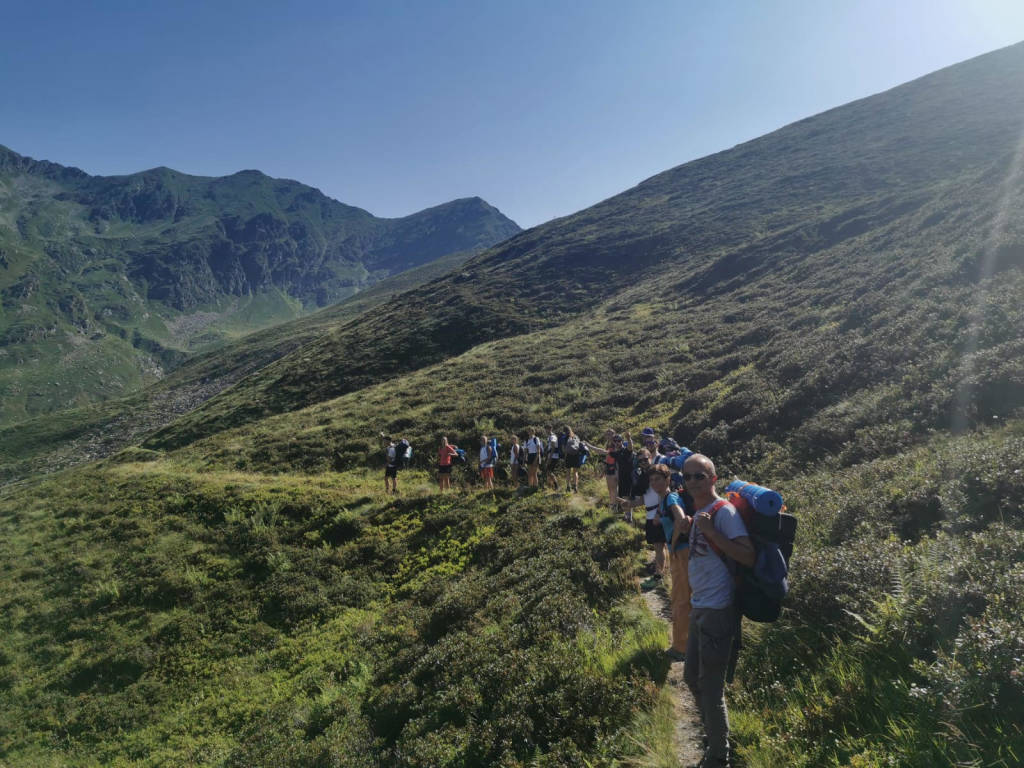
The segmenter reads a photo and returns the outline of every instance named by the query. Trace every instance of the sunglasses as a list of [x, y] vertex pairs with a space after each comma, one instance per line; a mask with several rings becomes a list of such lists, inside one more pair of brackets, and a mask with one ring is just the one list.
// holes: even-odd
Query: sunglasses
[[702, 481], [708, 478], [708, 474], [701, 472], [691, 474], [689, 473], [683, 473], [682, 477], [685, 483], [691, 480]]

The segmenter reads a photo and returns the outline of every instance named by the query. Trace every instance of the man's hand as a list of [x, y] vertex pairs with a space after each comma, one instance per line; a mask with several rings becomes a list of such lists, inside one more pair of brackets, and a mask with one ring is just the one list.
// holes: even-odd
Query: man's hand
[[710, 513], [706, 511], [702, 511], [695, 516], [694, 520], [700, 532], [704, 534], [705, 538], [709, 538], [710, 533], [714, 531], [714, 525], [712, 517]]

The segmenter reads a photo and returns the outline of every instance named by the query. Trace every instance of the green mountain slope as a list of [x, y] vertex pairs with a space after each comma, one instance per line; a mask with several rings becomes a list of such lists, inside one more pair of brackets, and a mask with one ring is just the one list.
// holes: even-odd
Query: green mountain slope
[[[1024, 650], [1019, 627], [1024, 598], [1024, 145], [1024, 45], [985, 56], [660, 175], [595, 207], [520, 235], [455, 270], [312, 338], [153, 436], [104, 462], [0, 490], [0, 759], [13, 765], [159, 764], [417, 766], [665, 765], [674, 725], [665, 698], [664, 636], [641, 611], [634, 580], [642, 571], [641, 534], [604, 512], [603, 479], [584, 471], [583, 494], [484, 492], [467, 467], [453, 496], [434, 493], [433, 450], [441, 433], [469, 448], [480, 436], [564, 421], [593, 441], [607, 428], [656, 427], [715, 458], [722, 481], [734, 474], [778, 488], [800, 523], [787, 608], [778, 624], [745, 628], [745, 645], [729, 704], [737, 751], [747, 766], [1017, 766], [1024, 751]], [[413, 469], [399, 476], [400, 498], [380, 495], [380, 429], [409, 437], [417, 448]]]
[[331, 332], [396, 295], [438, 278], [458, 267], [473, 256], [473, 252], [457, 252], [388, 277], [371, 287], [314, 314], [252, 333], [211, 351], [194, 355], [159, 381], [128, 396], [81, 408], [48, 413], [0, 429], [0, 485], [39, 472], [52, 472], [69, 466], [102, 458], [135, 442], [245, 377], [302, 345]]
[[[468, 263], [463, 269], [402, 298], [401, 317], [386, 308], [271, 365], [151, 440], [153, 447], [173, 447], [265, 415], [301, 408], [437, 362], [487, 341], [563, 324], [606, 301], [625, 310], [628, 302], [659, 302], [676, 308], [644, 330], [662, 325], [674, 335], [711, 325], [726, 349], [745, 339], [754, 348], [771, 338], [778, 315], [794, 317], [788, 345], [757, 371], [783, 388], [816, 364], [803, 358], [795, 369], [783, 358], [798, 356], [821, 324], [842, 338], [842, 344], [868, 348], [899, 339], [897, 314], [885, 328], [873, 314], [885, 302], [920, 296], [959, 318], [936, 329], [944, 358], [943, 375], [954, 376], [979, 281], [1020, 265], [1024, 248], [1019, 221], [1019, 161], [1024, 95], [1016, 86], [1024, 72], [1024, 46], [1014, 46], [798, 123], [734, 149], [670, 170], [590, 209], [525, 232]], [[819, 387], [812, 408], [838, 404], [845, 394], [903, 375], [876, 350], [864, 371], [874, 380], [844, 379], [831, 391]], [[900, 344], [900, 355], [932, 365], [927, 345]], [[745, 337], [749, 323], [762, 327], [755, 336]], [[678, 388], [696, 389], [684, 374]], [[839, 354], [834, 345], [822, 353]]]
[[161, 168], [123, 177], [90, 177], [79, 170], [31, 160], [0, 146], [0, 388], [4, 393], [0, 419], [8, 422], [61, 407], [122, 394], [180, 364], [188, 354], [274, 323], [298, 317], [347, 297], [389, 275], [456, 253], [487, 247], [519, 231], [516, 225], [479, 198], [458, 200], [399, 219], [378, 219], [365, 211], [336, 202], [305, 185], [247, 170], [225, 178], [196, 177]]

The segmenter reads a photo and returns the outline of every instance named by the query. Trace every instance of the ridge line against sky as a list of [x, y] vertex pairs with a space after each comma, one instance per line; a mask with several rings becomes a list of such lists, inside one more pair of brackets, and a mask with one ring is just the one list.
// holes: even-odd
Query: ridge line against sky
[[458, 198], [480, 196], [526, 228], [580, 210], [672, 167], [742, 143], [799, 120], [1024, 39], [1024, 3], [1017, 0], [907, 0], [734, 2], [725, 4], [652, 0], [627, 9], [617, 2], [429, 2], [299, 0], [285, 7], [262, 0], [162, 4], [107, 0], [86, 4], [62, 0], [9, 0], [2, 5], [8, 32], [0, 49], [0, 142], [21, 154], [81, 168], [92, 175], [122, 175], [162, 166], [198, 176], [225, 176], [247, 168], [314, 186], [333, 198], [383, 217], [399, 217]]

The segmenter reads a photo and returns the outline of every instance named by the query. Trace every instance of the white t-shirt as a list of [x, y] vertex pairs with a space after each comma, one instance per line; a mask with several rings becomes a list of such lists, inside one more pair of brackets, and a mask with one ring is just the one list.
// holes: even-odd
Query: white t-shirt
[[484, 445], [486, 446], [481, 447], [479, 455], [480, 461], [480, 468], [494, 467], [493, 461], [490, 460], [490, 446]]
[[530, 437], [525, 443], [525, 447], [528, 454], [534, 454], [539, 453], [542, 449], [542, 444], [540, 439], [536, 437]]
[[642, 497], [646, 508], [646, 519], [652, 520], [656, 517], [660, 503], [660, 496], [649, 487]]
[[[696, 608], [706, 608], [719, 609], [729, 607], [734, 601], [735, 582], [731, 568], [734, 564], [727, 565], [725, 561], [712, 547], [694, 523], [690, 528], [688, 574], [691, 591], [691, 605]], [[730, 540], [749, 535], [739, 514], [731, 504], [726, 503], [714, 513], [713, 522], [714, 528]], [[699, 510], [698, 514], [711, 509], [715, 501]]]

